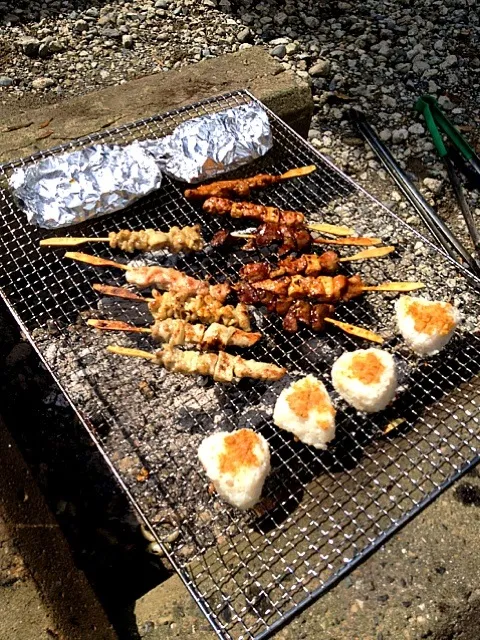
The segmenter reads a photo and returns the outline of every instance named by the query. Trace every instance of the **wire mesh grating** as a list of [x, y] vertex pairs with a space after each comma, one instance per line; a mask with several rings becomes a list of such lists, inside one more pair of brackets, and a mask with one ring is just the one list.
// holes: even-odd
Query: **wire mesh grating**
[[[311, 218], [344, 224], [398, 246], [395, 257], [355, 266], [367, 281], [425, 279], [431, 298], [454, 298], [465, 314], [464, 328], [441, 355], [426, 361], [412, 356], [395, 335], [393, 324], [393, 296], [374, 293], [338, 309], [338, 318], [382, 332], [388, 337], [386, 347], [396, 355], [403, 390], [390, 408], [367, 419], [337, 400], [337, 438], [327, 452], [313, 451], [272, 426], [271, 409], [284, 382], [268, 386], [258, 381], [223, 387], [208, 380], [166, 374], [145, 363], [119, 361], [103, 351], [108, 342], [152, 348], [148, 338], [102, 336], [84, 327], [89, 310], [142, 323], [148, 321], [139, 306], [100, 299], [90, 286], [95, 281], [119, 285], [122, 277], [114, 269], [97, 270], [62, 259], [62, 251], [39, 249], [38, 240], [52, 233], [28, 226], [12, 200], [5, 181], [16, 167], [28, 165], [47, 155], [75, 149], [96, 142], [122, 143], [169, 134], [183, 119], [253, 100], [247, 92], [237, 92], [118, 128], [0, 167], [1, 293], [71, 401], [138, 510], [159, 541], [220, 638], [262, 638], [322, 593], [478, 459], [480, 348], [474, 330], [479, 308], [477, 296], [450, 262], [421, 237], [361, 190], [270, 112], [274, 136], [274, 150], [243, 172], [251, 175], [258, 170], [281, 172], [296, 166], [317, 164], [315, 174], [258, 193], [258, 202], [308, 212]], [[207, 493], [207, 484], [196, 461], [196, 448], [204, 435], [216, 428], [229, 430], [245, 425], [261, 431], [270, 444], [273, 464], [260, 509], [242, 515]], [[319, 336], [304, 328], [298, 335], [286, 335], [276, 320], [258, 312], [254, 318], [264, 337], [248, 357], [287, 366], [290, 377], [313, 372], [330, 388], [330, 365], [344, 350], [365, 346], [334, 328]], [[166, 178], [161, 189], [124, 211], [77, 226], [74, 235], [105, 236], [108, 231], [201, 223], [207, 239], [230, 221], [207, 216], [183, 198], [181, 185]], [[194, 258], [155, 257], [192, 273], [207, 275], [219, 280], [232, 278], [246, 259], [255, 260], [240, 250], [225, 254], [208, 250]], [[106, 246], [92, 245], [87, 252], [119, 260], [119, 255]], [[386, 427], [400, 418], [402, 423], [386, 435]]]

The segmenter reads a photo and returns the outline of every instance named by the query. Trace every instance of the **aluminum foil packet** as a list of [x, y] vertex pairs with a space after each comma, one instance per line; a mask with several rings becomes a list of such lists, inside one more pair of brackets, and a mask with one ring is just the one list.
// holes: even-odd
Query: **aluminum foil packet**
[[152, 153], [164, 173], [175, 179], [190, 183], [202, 181], [233, 170], [262, 156], [273, 146], [272, 134], [267, 113], [259, 104], [247, 104], [191, 119], [177, 126], [172, 134], [160, 140], [147, 140], [140, 144]]
[[159, 166], [151, 154], [137, 143], [123, 147], [116, 145], [94, 145], [80, 150], [46, 158], [33, 165], [15, 170], [9, 181], [18, 205], [26, 214], [29, 222], [44, 228], [54, 229], [79, 223], [91, 218], [121, 210], [161, 186], [162, 174]]

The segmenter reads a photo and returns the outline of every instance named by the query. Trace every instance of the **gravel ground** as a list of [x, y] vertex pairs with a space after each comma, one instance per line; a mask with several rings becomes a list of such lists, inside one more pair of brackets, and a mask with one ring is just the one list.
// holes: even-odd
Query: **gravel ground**
[[[116, 3], [47, 0], [43, 3], [0, 1], [0, 95], [28, 97], [40, 101], [75, 95], [151, 73], [166, 70], [255, 45], [262, 45], [286, 67], [311, 80], [315, 103], [315, 114], [309, 137], [314, 144], [348, 172], [377, 192], [394, 208], [402, 207], [399, 196], [364, 146], [352, 133], [345, 113], [352, 104], [368, 112], [382, 139], [392, 145], [396, 156], [423, 183], [422, 188], [448, 219], [452, 211], [449, 198], [444, 197], [444, 177], [423, 127], [413, 112], [414, 101], [424, 92], [435, 95], [456, 124], [463, 125], [474, 145], [478, 140], [471, 126], [479, 120], [480, 108], [477, 99], [480, 84], [479, 19], [475, 0], [417, 0], [394, 3], [383, 0], [367, 0], [361, 4], [328, 0], [324, 2], [236, 2], [228, 0], [144, 0]], [[477, 194], [471, 194], [471, 204], [478, 215]]]

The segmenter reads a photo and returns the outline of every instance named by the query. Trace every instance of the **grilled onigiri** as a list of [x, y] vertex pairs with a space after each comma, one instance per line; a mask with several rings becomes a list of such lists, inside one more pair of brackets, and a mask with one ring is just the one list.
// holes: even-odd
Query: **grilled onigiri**
[[240, 509], [248, 509], [254, 506], [260, 498], [264, 482], [270, 470], [270, 455], [269, 446], [264, 437], [250, 429], [245, 428], [232, 432], [217, 432], [205, 438], [201, 443], [198, 450], [198, 457], [208, 477], [212, 482], [221, 498], [230, 504]]
[[370, 413], [381, 411], [390, 403], [394, 396], [397, 388], [396, 368], [393, 356], [389, 353], [380, 349], [370, 348], [370, 349], [347, 352], [340, 356], [333, 365], [331, 373], [333, 386], [343, 399], [359, 411]]
[[421, 298], [416, 298], [402, 295], [396, 303], [396, 316], [398, 329], [405, 341], [413, 351], [419, 355], [433, 355], [439, 352], [450, 340], [461, 318], [459, 310], [448, 302], [434, 302]]
[[327, 391], [322, 383], [311, 374], [291, 384], [291, 385], [282, 391], [276, 402], [273, 415], [273, 420], [276, 426], [292, 433], [302, 442], [320, 449], [326, 449], [326, 445], [335, 437], [335, 411]]

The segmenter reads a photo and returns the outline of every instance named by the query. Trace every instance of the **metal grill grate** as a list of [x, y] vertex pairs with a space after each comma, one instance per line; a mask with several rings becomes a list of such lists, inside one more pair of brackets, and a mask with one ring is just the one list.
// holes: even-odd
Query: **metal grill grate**
[[[327, 453], [311, 450], [274, 428], [269, 417], [276, 397], [286, 381], [270, 386], [253, 381], [226, 388], [208, 381], [166, 374], [147, 363], [126, 362], [104, 353], [103, 347], [110, 342], [151, 347], [146, 339], [98, 334], [86, 328], [81, 314], [98, 306], [98, 296], [89, 286], [96, 280], [121, 285], [121, 274], [112, 270], [97, 270], [62, 259], [62, 251], [38, 249], [39, 238], [52, 234], [28, 226], [13, 202], [5, 181], [16, 166], [29, 164], [49, 154], [78, 148], [94, 141], [124, 143], [132, 140], [163, 136], [187, 118], [253, 100], [247, 92], [237, 92], [170, 113], [114, 129], [26, 159], [0, 166], [0, 289], [3, 297], [68, 397], [113, 470], [221, 639], [264, 637], [324, 591], [478, 460], [480, 343], [473, 331], [479, 310], [478, 298], [454, 266], [428, 243], [336, 169], [271, 113], [275, 149], [245, 173], [252, 174], [258, 170], [278, 172], [315, 162], [318, 172], [257, 194], [260, 202], [308, 212], [311, 218], [354, 226], [359, 233], [370, 232], [399, 247], [395, 257], [357, 265], [357, 270], [371, 283], [394, 279], [423, 279], [430, 284], [426, 293], [436, 299], [454, 298], [465, 314], [463, 329], [441, 355], [424, 362], [411, 355], [394, 335], [392, 295], [370, 294], [339, 309], [339, 319], [361, 324], [390, 336], [385, 346], [396, 355], [404, 389], [394, 404], [382, 413], [366, 419], [337, 400], [337, 438]], [[263, 511], [240, 514], [209, 495], [194, 452], [203, 436], [216, 428], [232, 429], [241, 426], [255, 427], [270, 441], [273, 471], [266, 484]], [[333, 328], [320, 337], [305, 329], [295, 336], [285, 336], [276, 320], [258, 314], [255, 319], [266, 337], [247, 356], [284, 365], [292, 376], [314, 372], [331, 389], [329, 378], [331, 363], [343, 350], [365, 346]], [[69, 231], [74, 235], [103, 236], [111, 230], [182, 225], [201, 222], [207, 239], [226, 222], [206, 215], [182, 198], [182, 186], [166, 179], [161, 189], [123, 212], [89, 222]], [[220, 279], [234, 275], [247, 256], [241, 250], [222, 255], [209, 251], [174, 261], [180, 268]], [[101, 303], [102, 313], [140, 314], [138, 307]], [[119, 254], [97, 244], [85, 250], [119, 260]], [[386, 435], [385, 428], [398, 417], [403, 423]], [[165, 541], [166, 529], [173, 526], [180, 531]]]

